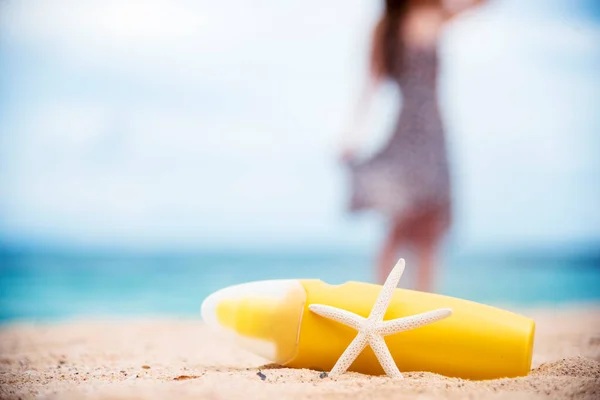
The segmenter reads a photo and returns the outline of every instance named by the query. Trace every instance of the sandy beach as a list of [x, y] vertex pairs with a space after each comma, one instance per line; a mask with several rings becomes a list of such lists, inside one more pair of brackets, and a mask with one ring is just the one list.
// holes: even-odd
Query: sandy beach
[[405, 373], [405, 380], [392, 380], [383, 376], [367, 376], [350, 372], [337, 379], [320, 378], [318, 371], [289, 369], [271, 365], [265, 361], [225, 342], [204, 326], [201, 320], [162, 319], [140, 320], [81, 320], [52, 324], [19, 323], [0, 327], [0, 396], [4, 399], [50, 398], [55, 399], [268, 399], [276, 398], [295, 399], [416, 399], [600, 399], [600, 305], [586, 305], [585, 307], [520, 311], [536, 320], [537, 330], [532, 370], [528, 377], [482, 381], [470, 381], [421, 372]]

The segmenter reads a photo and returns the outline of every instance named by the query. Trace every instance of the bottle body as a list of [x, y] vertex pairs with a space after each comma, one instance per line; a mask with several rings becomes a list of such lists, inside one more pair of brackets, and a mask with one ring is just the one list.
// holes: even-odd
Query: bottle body
[[[535, 327], [534, 321], [526, 317], [493, 307], [457, 298], [397, 288], [383, 320], [403, 317], [441, 308], [452, 308], [452, 316], [426, 326], [388, 336], [384, 339], [400, 371], [427, 371], [453, 377], [468, 379], [489, 379], [527, 375], [530, 371]], [[316, 280], [302, 280], [307, 293], [306, 306], [300, 327], [298, 350], [295, 358], [286, 364], [291, 367], [330, 370], [357, 333], [350, 328], [312, 313], [307, 308], [309, 304], [324, 304], [348, 310], [364, 317], [368, 316], [381, 289], [379, 285], [357, 282], [350, 282], [335, 286]], [[348, 370], [369, 374], [384, 374], [371, 348], [367, 347]]]

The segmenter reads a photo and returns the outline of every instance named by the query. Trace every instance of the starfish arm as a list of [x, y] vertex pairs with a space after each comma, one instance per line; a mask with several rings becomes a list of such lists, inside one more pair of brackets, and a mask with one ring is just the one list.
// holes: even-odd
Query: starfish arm
[[387, 375], [393, 378], [403, 378], [403, 376], [399, 370], [391, 354], [383, 337], [377, 334], [372, 334], [369, 339], [370, 346], [372, 347], [373, 351]]
[[365, 320], [362, 316], [355, 314], [345, 310], [330, 306], [319, 304], [309, 304], [309, 309], [313, 312], [319, 315], [353, 328], [359, 330]]
[[368, 335], [360, 331], [357, 335], [340, 357], [334, 366], [329, 375], [332, 376], [336, 376], [342, 374], [347, 371], [347, 370], [364, 349], [368, 342]]
[[421, 327], [440, 320], [450, 316], [452, 312], [451, 309], [446, 308], [444, 309], [439, 309], [411, 316], [381, 322], [377, 323], [376, 332], [384, 336]]
[[382, 321], [399, 281], [404, 271], [405, 265], [405, 261], [401, 258], [397, 263], [387, 278], [369, 316], [369, 320], [375, 320]]

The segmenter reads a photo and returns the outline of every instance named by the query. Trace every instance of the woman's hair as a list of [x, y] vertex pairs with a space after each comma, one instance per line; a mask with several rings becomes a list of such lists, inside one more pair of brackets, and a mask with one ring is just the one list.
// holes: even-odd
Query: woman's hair
[[385, 7], [382, 15], [375, 29], [373, 38], [371, 58], [371, 72], [377, 77], [394, 79], [401, 73], [404, 45], [402, 35], [402, 25], [410, 8], [419, 5], [439, 5], [441, 1], [429, 0], [385, 0]]

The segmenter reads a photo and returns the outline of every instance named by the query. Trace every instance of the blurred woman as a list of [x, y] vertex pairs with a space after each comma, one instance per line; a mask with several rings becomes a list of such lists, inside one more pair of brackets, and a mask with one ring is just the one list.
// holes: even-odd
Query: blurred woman
[[402, 95], [402, 107], [392, 135], [382, 149], [371, 158], [362, 162], [356, 160], [356, 137], [346, 137], [343, 144], [342, 155], [350, 171], [352, 190], [350, 209], [356, 211], [370, 208], [379, 211], [389, 220], [390, 228], [378, 258], [378, 281], [382, 283], [397, 260], [397, 252], [402, 245], [412, 245], [418, 259], [416, 289], [426, 291], [432, 290], [432, 276], [437, 248], [450, 223], [451, 207], [450, 180], [443, 123], [438, 106], [437, 84], [438, 66], [438, 40], [442, 28], [449, 18], [471, 6], [464, 1], [404, 0], [386, 0], [384, 11], [373, 32], [370, 59], [370, 73], [356, 116], [360, 120], [375, 89], [386, 80], [400, 87]]

